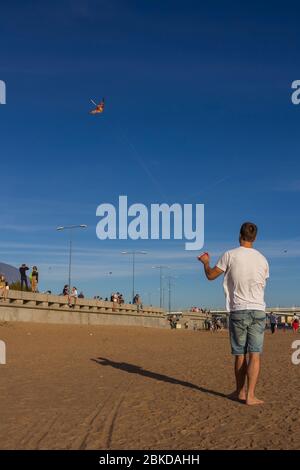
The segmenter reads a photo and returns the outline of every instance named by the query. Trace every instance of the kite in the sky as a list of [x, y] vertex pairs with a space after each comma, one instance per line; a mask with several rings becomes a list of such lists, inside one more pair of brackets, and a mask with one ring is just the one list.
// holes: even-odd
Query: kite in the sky
[[101, 102], [98, 104], [96, 104], [91, 98], [91, 102], [95, 105], [95, 108], [89, 112], [91, 113], [89, 114], [95, 114], [102, 113], [104, 110], [104, 97]]

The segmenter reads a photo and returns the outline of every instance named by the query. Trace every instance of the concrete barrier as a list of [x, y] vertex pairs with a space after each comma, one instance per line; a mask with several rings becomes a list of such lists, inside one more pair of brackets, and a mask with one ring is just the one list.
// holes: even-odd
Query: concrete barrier
[[207, 319], [207, 315], [203, 313], [199, 312], [183, 311], [180, 319], [179, 322], [181, 324], [181, 328], [183, 328], [191, 330], [200, 330], [205, 329], [205, 320]]
[[11, 321], [49, 323], [63, 324], [110, 325], [129, 325], [151, 327], [169, 328], [169, 324], [166, 319], [164, 310], [159, 308], [145, 306], [139, 310], [136, 305], [126, 304], [121, 305], [110, 302], [88, 299], [77, 299], [75, 306], [70, 308], [67, 296], [59, 296], [21, 291], [16, 291], [10, 290], [6, 301], [0, 298], [0, 321]]

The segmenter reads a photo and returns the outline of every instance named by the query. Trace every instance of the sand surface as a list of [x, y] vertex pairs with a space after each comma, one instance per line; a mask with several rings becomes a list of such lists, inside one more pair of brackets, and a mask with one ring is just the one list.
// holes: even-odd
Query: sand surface
[[225, 398], [233, 389], [232, 361], [226, 332], [218, 333], [124, 327], [81, 326], [5, 323], [0, 326], [0, 338], [7, 344], [7, 365], [0, 365], [0, 449], [296, 449], [300, 447], [300, 416], [299, 405], [300, 367], [291, 363], [291, 342], [297, 338], [290, 333], [277, 332], [273, 337], [267, 332], [258, 395], [267, 401], [262, 407], [249, 407]]

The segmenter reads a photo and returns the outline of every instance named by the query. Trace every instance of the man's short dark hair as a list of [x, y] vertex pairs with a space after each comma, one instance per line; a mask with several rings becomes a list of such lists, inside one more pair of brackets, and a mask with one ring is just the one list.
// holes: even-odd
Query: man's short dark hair
[[248, 222], [246, 222], [242, 224], [240, 231], [240, 236], [243, 241], [252, 242], [256, 239], [257, 233], [257, 227], [254, 223]]

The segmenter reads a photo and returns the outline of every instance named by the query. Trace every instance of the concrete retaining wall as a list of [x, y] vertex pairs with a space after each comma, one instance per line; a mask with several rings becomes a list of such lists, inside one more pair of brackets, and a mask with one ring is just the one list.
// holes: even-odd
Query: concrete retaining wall
[[86, 299], [77, 299], [76, 306], [71, 308], [69, 306], [67, 297], [16, 291], [9, 291], [8, 299], [4, 301], [0, 298], [0, 321], [12, 321], [67, 324], [87, 324], [137, 326], [152, 327], [169, 328], [169, 324], [165, 317], [165, 313], [163, 309], [145, 306], [142, 310], [138, 311], [137, 306], [129, 304], [117, 305], [111, 302]]
[[178, 323], [181, 325], [181, 328], [186, 328], [190, 330], [198, 330], [205, 329], [205, 325], [204, 324], [206, 318], [207, 320], [207, 315], [201, 312], [197, 313], [198, 312], [183, 311], [179, 321]]

